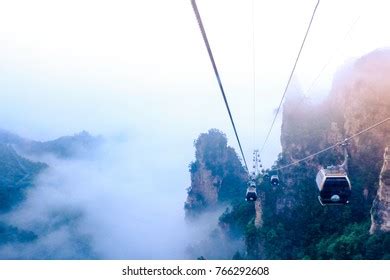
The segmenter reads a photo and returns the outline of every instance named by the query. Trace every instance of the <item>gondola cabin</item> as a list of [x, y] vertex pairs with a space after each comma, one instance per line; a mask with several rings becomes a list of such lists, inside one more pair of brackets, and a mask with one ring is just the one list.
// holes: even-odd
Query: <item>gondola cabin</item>
[[248, 187], [246, 193], [246, 201], [256, 201], [257, 199], [256, 185], [255, 182], [251, 181], [248, 183]]
[[278, 175], [272, 175], [270, 179], [270, 183], [274, 186], [278, 186], [279, 184], [279, 179]]
[[326, 205], [330, 204], [337, 205], [341, 205], [349, 203], [349, 198], [351, 194], [351, 184], [346, 171], [341, 167], [335, 166], [337, 167], [331, 167], [323, 168], [317, 173], [316, 180], [317, 186], [320, 192], [319, 199], [321, 205]]

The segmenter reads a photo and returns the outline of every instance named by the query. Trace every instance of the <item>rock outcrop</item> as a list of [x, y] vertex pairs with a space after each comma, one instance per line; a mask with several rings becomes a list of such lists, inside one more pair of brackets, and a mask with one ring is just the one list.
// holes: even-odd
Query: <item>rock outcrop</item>
[[383, 166], [380, 175], [379, 186], [378, 191], [371, 210], [371, 224], [370, 233], [372, 234], [378, 232], [390, 232], [390, 149], [388, 146], [385, 151], [384, 156]]
[[227, 146], [227, 140], [225, 135], [221, 132], [215, 129], [211, 129], [208, 133], [202, 133], [194, 143], [196, 150], [195, 156], [196, 160], [190, 164], [191, 182], [185, 207], [187, 217], [195, 216], [207, 209], [215, 207], [221, 202], [229, 201], [240, 196], [244, 197], [245, 191], [245, 187], [246, 173], [243, 168], [239, 159], [233, 148]]
[[[333, 88], [329, 97], [329, 101], [342, 117], [343, 122], [342, 126], [345, 136], [351, 136], [389, 117], [390, 117], [390, 82], [388, 75], [390, 72], [390, 49], [379, 49], [364, 56], [354, 62], [349, 64], [342, 69], [336, 77]], [[369, 204], [375, 197], [378, 177], [381, 169], [383, 152], [387, 146], [390, 146], [390, 121], [380, 126], [352, 139], [349, 149], [351, 156], [353, 165], [355, 165], [355, 171], [366, 178], [373, 178], [365, 181], [362, 191], [365, 195], [366, 200]]]
[[256, 228], [260, 228], [263, 224], [263, 213], [262, 202], [261, 198], [254, 203], [255, 205], [255, 217], [254, 224]]
[[[312, 104], [299, 93], [299, 89], [289, 93], [283, 108], [283, 121], [281, 134], [282, 154], [282, 162], [288, 163], [306, 156], [356, 134], [378, 122], [390, 117], [390, 80], [386, 76], [390, 71], [390, 49], [380, 49], [366, 55], [353, 62], [349, 62], [341, 68], [335, 76], [330, 94], [321, 104]], [[358, 183], [354, 182], [353, 191], [362, 194], [364, 206], [369, 210], [377, 192], [378, 178], [381, 169], [383, 150], [390, 145], [390, 121], [380, 126], [352, 139], [348, 148], [350, 156], [349, 166], [351, 171], [349, 176], [362, 178]], [[339, 147], [327, 153], [324, 153], [304, 163], [306, 170], [312, 170], [307, 175], [313, 176], [320, 166], [342, 163], [343, 155]], [[291, 191], [289, 187], [296, 188], [293, 181], [297, 181], [297, 175], [291, 177], [288, 171], [287, 174], [282, 174], [287, 194]], [[281, 205], [295, 204], [300, 202], [290, 200], [286, 195]]]

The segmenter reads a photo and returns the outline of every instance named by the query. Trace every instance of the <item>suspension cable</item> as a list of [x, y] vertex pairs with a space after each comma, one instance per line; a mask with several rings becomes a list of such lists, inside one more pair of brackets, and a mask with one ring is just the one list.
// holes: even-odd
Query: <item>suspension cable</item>
[[246, 169], [249, 174], [249, 170], [241, 144], [233, 118], [227, 99], [225, 93], [219, 73], [211, 49], [206, 33], [196, 2], [196, 0], [191, 0], [192, 5], [195, 15], [196, 16], [201, 33], [208, 52], [209, 57], [219, 86], [224, 102], [234, 131], [244, 163]]
[[390, 120], [390, 117], [387, 118], [361, 131], [355, 134], [324, 149], [310, 155], [306, 157], [281, 167], [273, 170], [278, 171], [289, 167], [295, 165], [312, 158], [322, 153], [332, 149], [345, 143], [356, 137], [369, 131], [370, 130], [375, 128], [381, 125]]
[[260, 150], [261, 155], [269, 138], [280, 110], [284, 99], [288, 89], [293, 76], [298, 62], [305, 43], [307, 37], [309, 32], [315, 15], [320, 2], [320, 0], [317, 0], [317, 3], [314, 9], [307, 29], [300, 48], [293, 67], [291, 72], [287, 83], [285, 87], [284, 92], [281, 99], [277, 110], [271, 125], [264, 142]]

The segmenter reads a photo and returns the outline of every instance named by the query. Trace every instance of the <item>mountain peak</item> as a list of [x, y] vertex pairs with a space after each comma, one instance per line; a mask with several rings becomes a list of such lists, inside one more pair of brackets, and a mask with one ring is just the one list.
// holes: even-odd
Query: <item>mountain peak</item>
[[100, 136], [95, 137], [88, 132], [84, 130], [71, 136], [65, 136], [49, 141], [37, 141], [24, 138], [5, 130], [0, 129], [0, 144], [11, 144], [19, 151], [26, 154], [33, 155], [53, 154], [58, 157], [65, 158], [71, 157], [82, 154], [89, 151], [94, 148], [102, 142], [102, 137]]

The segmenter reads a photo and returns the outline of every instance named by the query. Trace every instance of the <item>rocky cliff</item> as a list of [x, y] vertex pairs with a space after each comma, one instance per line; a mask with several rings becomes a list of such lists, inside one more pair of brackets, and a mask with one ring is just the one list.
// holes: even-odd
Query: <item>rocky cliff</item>
[[[339, 105], [339, 111], [343, 113], [343, 127], [346, 136], [351, 136], [376, 123], [390, 117], [390, 79], [387, 77], [390, 72], [390, 49], [380, 49], [366, 55], [344, 68], [336, 79], [330, 96], [335, 107], [337, 102]], [[386, 177], [385, 167], [386, 159], [383, 163], [383, 157], [386, 147], [390, 146], [390, 122], [388, 122], [358, 137], [353, 138], [349, 149], [352, 157], [352, 175], [361, 177], [361, 185], [355, 190], [362, 193], [364, 199], [363, 202], [369, 209], [374, 202], [371, 212], [373, 217], [373, 223], [371, 227], [371, 232], [385, 229], [390, 222], [389, 208], [386, 209], [385, 202], [390, 200], [389, 194], [386, 190], [383, 180], [383, 173]]]
[[384, 156], [383, 166], [381, 170], [378, 191], [371, 210], [371, 225], [370, 232], [371, 234], [379, 232], [390, 232], [390, 149], [388, 146], [385, 151]]
[[[380, 49], [364, 56], [353, 63], [344, 68], [335, 80], [334, 86], [330, 96], [331, 102], [336, 107], [335, 103], [339, 103], [339, 110], [343, 116], [343, 127], [346, 136], [351, 136], [368, 127], [389, 117], [390, 117], [390, 79], [387, 77], [390, 72], [390, 49]], [[382, 166], [382, 158], [386, 147], [390, 145], [390, 121], [358, 137], [352, 139], [350, 149], [351, 157], [354, 159], [352, 163], [355, 170], [366, 177], [362, 190], [368, 202], [371, 203], [375, 196], [378, 185], [378, 176]]]
[[[284, 105], [282, 129], [281, 133], [282, 157], [278, 164], [288, 163], [313, 153], [355, 134], [390, 116], [390, 81], [386, 76], [390, 71], [390, 49], [382, 49], [373, 52], [345, 65], [335, 75], [332, 88], [327, 99], [319, 104], [313, 104], [307, 99], [300, 95], [299, 90], [290, 93]], [[348, 148], [350, 156], [349, 166], [354, 190], [355, 201], [361, 203], [365, 211], [371, 207], [373, 200], [377, 193], [379, 174], [383, 163], [382, 159], [385, 148], [390, 145], [390, 121], [359, 136], [352, 139]], [[309, 172], [312, 177], [320, 166], [340, 163], [343, 158], [340, 148], [335, 149], [320, 155], [302, 164]], [[281, 174], [285, 178], [287, 194], [296, 187], [297, 175], [290, 175], [300, 167], [295, 167]], [[282, 204], [286, 205], [287, 195]]]
[[211, 129], [206, 133], [201, 134], [194, 144], [196, 150], [195, 155], [195, 161], [190, 164], [191, 181], [191, 185], [188, 190], [187, 200], [185, 203], [186, 217], [193, 217], [202, 212], [208, 209], [216, 207], [220, 203], [232, 200], [236, 198], [242, 198], [242, 194], [245, 190], [245, 186], [246, 174], [236, 153], [233, 148], [227, 146], [227, 140], [225, 135], [221, 132], [215, 129]]

